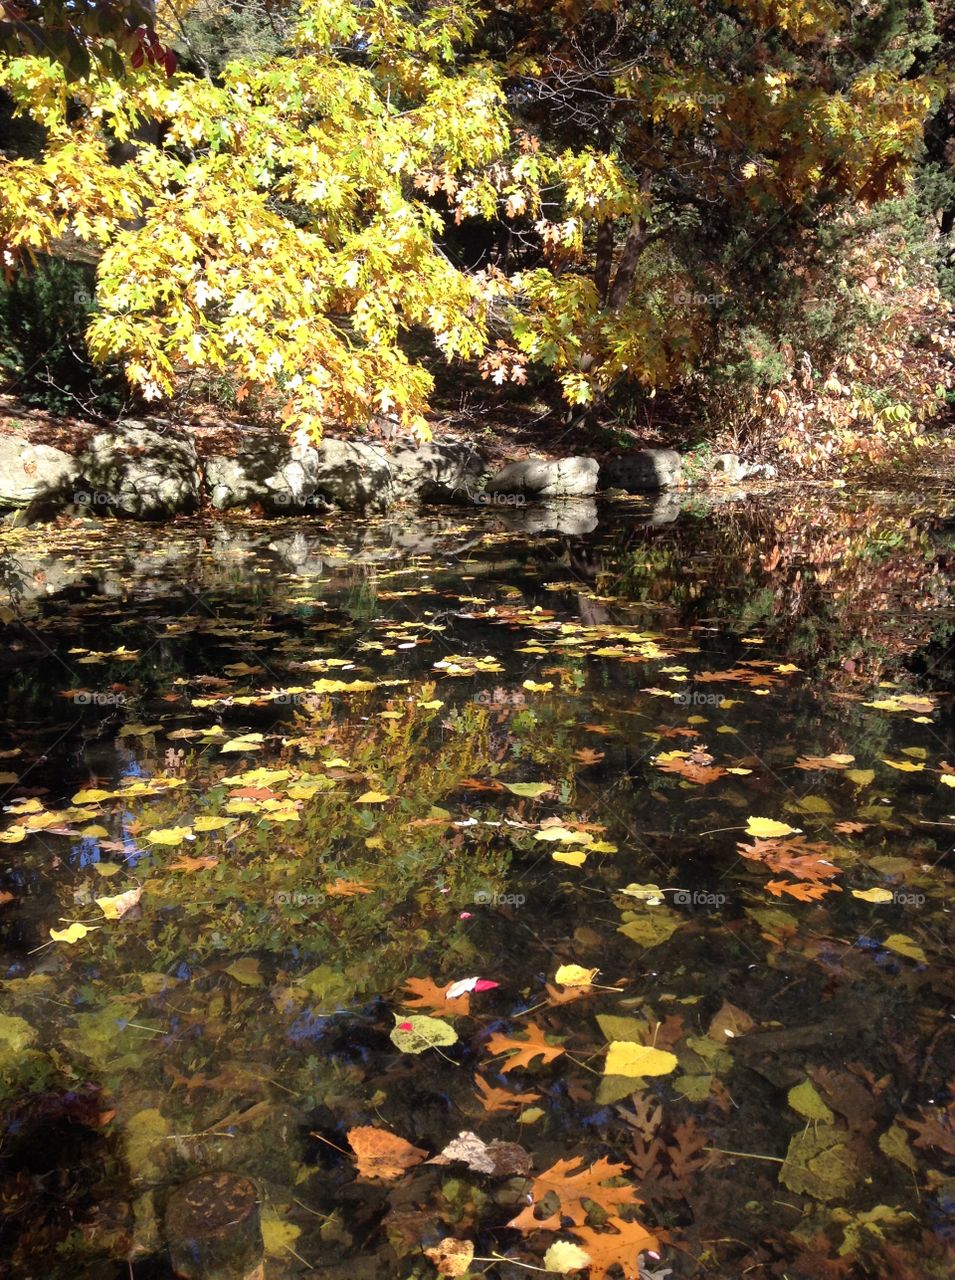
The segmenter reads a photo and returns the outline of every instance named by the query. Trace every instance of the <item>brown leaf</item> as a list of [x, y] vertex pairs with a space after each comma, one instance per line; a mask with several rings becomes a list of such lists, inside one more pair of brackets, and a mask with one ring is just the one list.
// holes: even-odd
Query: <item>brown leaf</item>
[[323, 886], [325, 892], [331, 896], [340, 896], [347, 897], [367, 894], [372, 892], [372, 888], [361, 881], [340, 878]]
[[427, 1157], [427, 1152], [414, 1146], [402, 1138], [386, 1130], [372, 1126], [360, 1126], [348, 1130], [347, 1139], [355, 1154], [358, 1172], [361, 1177], [389, 1181], [399, 1178], [408, 1169], [420, 1164]]
[[527, 1175], [531, 1166], [531, 1159], [526, 1150], [518, 1144], [496, 1140], [486, 1143], [474, 1133], [466, 1130], [461, 1132], [436, 1156], [429, 1160], [429, 1164], [446, 1165], [457, 1162], [465, 1163], [471, 1171], [505, 1177]]

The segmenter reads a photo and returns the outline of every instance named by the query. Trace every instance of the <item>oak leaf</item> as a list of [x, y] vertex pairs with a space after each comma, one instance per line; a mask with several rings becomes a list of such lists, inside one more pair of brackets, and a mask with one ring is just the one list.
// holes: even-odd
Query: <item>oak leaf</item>
[[[631, 1185], [608, 1187], [603, 1184], [628, 1172], [628, 1166], [622, 1163], [613, 1165], [605, 1156], [590, 1165], [580, 1166], [578, 1158], [557, 1161], [553, 1166], [536, 1177], [531, 1187], [532, 1203], [506, 1225], [523, 1233], [539, 1230], [560, 1230], [562, 1218], [569, 1218], [578, 1226], [585, 1222], [588, 1210], [585, 1202], [595, 1203], [608, 1214], [616, 1213], [624, 1206], [637, 1206], [642, 1203]], [[534, 1216], [534, 1210], [551, 1193], [559, 1203], [559, 1209], [542, 1220]]]
[[529, 1023], [526, 1028], [528, 1035], [527, 1039], [521, 1040], [496, 1031], [489, 1040], [487, 1046], [492, 1055], [508, 1053], [508, 1057], [499, 1069], [505, 1074], [517, 1067], [529, 1067], [536, 1058], [541, 1058], [546, 1064], [565, 1053], [564, 1047], [549, 1044], [545, 1041], [543, 1029], [537, 1024]]

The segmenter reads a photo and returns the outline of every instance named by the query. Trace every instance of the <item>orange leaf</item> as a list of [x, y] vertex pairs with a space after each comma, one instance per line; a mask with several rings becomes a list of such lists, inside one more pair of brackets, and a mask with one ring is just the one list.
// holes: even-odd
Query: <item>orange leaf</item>
[[419, 1149], [402, 1138], [383, 1129], [372, 1126], [360, 1126], [348, 1130], [347, 1138], [356, 1156], [356, 1163], [360, 1177], [390, 1181], [399, 1178], [408, 1169], [420, 1164], [427, 1156], [427, 1151]]
[[[608, 1187], [601, 1184], [630, 1171], [626, 1164], [612, 1164], [605, 1156], [590, 1165], [576, 1168], [579, 1158], [557, 1161], [553, 1166], [536, 1177], [532, 1186], [533, 1203], [526, 1206], [507, 1226], [525, 1232], [540, 1230], [560, 1230], [562, 1217], [568, 1217], [578, 1226], [584, 1223], [588, 1210], [584, 1201], [596, 1203], [608, 1214], [618, 1212], [621, 1207], [642, 1204], [632, 1185]], [[546, 1198], [552, 1192], [559, 1202], [559, 1209], [544, 1219], [534, 1217], [534, 1207]]]
[[421, 1008], [437, 1014], [455, 1014], [468, 1015], [470, 1011], [470, 992], [450, 1000], [446, 998], [446, 991], [454, 984], [449, 983], [440, 988], [431, 978], [410, 978], [405, 981], [405, 993], [401, 1001], [402, 1005], [411, 1008]]
[[542, 1096], [536, 1092], [529, 1092], [513, 1093], [505, 1089], [490, 1085], [483, 1077], [475, 1076], [475, 1083], [481, 1104], [487, 1112], [495, 1112], [513, 1110], [519, 1110], [524, 1106], [535, 1102]]
[[539, 1056], [546, 1064], [565, 1053], [564, 1047], [551, 1045], [545, 1041], [543, 1029], [536, 1024], [530, 1023], [526, 1028], [529, 1034], [527, 1040], [521, 1040], [496, 1032], [489, 1040], [487, 1046], [491, 1054], [511, 1053], [500, 1069], [504, 1074], [518, 1067], [527, 1067]]
[[840, 892], [839, 886], [822, 883], [816, 883], [776, 881], [768, 881], [764, 887], [774, 896], [780, 897], [784, 892], [801, 901], [811, 901], [820, 899], [832, 891]]
[[589, 1280], [603, 1280], [613, 1266], [620, 1266], [624, 1280], [639, 1280], [638, 1255], [647, 1250], [657, 1251], [660, 1246], [659, 1239], [638, 1222], [627, 1222], [615, 1217], [608, 1217], [607, 1225], [615, 1229], [611, 1232], [605, 1231], [598, 1232], [585, 1225], [573, 1229], [590, 1259]]

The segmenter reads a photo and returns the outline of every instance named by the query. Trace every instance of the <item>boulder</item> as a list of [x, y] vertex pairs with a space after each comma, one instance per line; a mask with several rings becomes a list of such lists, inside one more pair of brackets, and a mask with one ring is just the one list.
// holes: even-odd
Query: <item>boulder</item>
[[676, 486], [681, 481], [682, 461], [680, 454], [671, 449], [644, 449], [621, 454], [608, 459], [600, 465], [600, 488], [618, 488], [630, 493], [655, 491]]
[[503, 515], [505, 527], [531, 535], [543, 533], [555, 533], [571, 536], [580, 536], [591, 533], [598, 525], [598, 512], [596, 502], [590, 498], [553, 498], [522, 507], [507, 508]]
[[314, 474], [314, 490], [333, 504], [346, 510], [367, 511], [385, 511], [395, 499], [391, 466], [383, 449], [358, 441], [345, 441], [326, 437], [314, 451], [317, 456]]
[[143, 520], [158, 520], [193, 511], [198, 504], [199, 484], [199, 463], [192, 434], [174, 427], [154, 427], [129, 419], [93, 436], [79, 460], [81, 477], [73, 500], [96, 513]]
[[234, 455], [212, 455], [204, 461], [204, 474], [213, 505], [220, 510], [259, 504], [270, 514], [287, 515], [326, 510], [331, 504], [350, 510], [385, 510], [394, 499], [390, 465], [382, 450], [361, 442], [348, 442], [326, 437], [318, 446], [277, 431], [248, 428]]
[[34, 504], [65, 505], [73, 501], [73, 493], [80, 470], [76, 459], [63, 451], [46, 445], [32, 443], [17, 435], [1, 435], [0, 440], [0, 510], [19, 510]]
[[417, 447], [409, 445], [388, 453], [396, 501], [445, 502], [467, 499], [478, 488], [486, 470], [483, 460], [471, 442], [436, 438]]
[[552, 498], [577, 497], [591, 497], [596, 491], [599, 468], [597, 461], [589, 457], [576, 456], [557, 460], [533, 458], [509, 464], [489, 480], [486, 489], [486, 493], [523, 494], [529, 497]]

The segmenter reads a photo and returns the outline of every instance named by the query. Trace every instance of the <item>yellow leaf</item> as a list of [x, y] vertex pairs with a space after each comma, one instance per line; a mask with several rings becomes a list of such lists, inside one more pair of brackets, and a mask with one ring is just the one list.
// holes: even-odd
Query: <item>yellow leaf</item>
[[894, 761], [887, 758], [883, 758], [883, 763], [899, 771], [906, 772], [913, 772], [922, 771], [925, 767], [923, 763], [914, 763], [910, 761]]
[[673, 1053], [630, 1041], [612, 1041], [609, 1045], [604, 1070], [604, 1075], [615, 1075], [635, 1078], [670, 1074], [678, 1066], [678, 1059]]
[[96, 903], [102, 910], [107, 919], [114, 920], [119, 920], [134, 906], [140, 901], [143, 892], [142, 888], [135, 888], [111, 897], [101, 897], [95, 899]]
[[544, 692], [551, 691], [554, 687], [552, 682], [547, 682], [539, 683], [529, 679], [523, 681], [522, 687], [532, 692]]
[[221, 746], [220, 751], [224, 753], [239, 753], [260, 750], [265, 737], [260, 733], [251, 733], [230, 740]]
[[234, 819], [226, 817], [208, 815], [210, 816], [201, 816], [196, 818], [193, 825], [196, 832], [206, 832], [218, 830], [230, 825], [234, 822]]
[[939, 781], [944, 785], [951, 787], [955, 787], [955, 774], [942, 774]]
[[586, 860], [587, 854], [587, 850], [562, 850], [553, 850], [552, 855], [553, 860], [569, 865], [577, 867], [581, 866]]
[[909, 936], [901, 934], [894, 934], [885, 939], [884, 945], [890, 950], [922, 963], [927, 963], [927, 958], [923, 949]]
[[192, 828], [188, 826], [163, 829], [155, 829], [147, 833], [144, 838], [150, 842], [162, 845], [174, 846], [179, 844], [192, 834]]
[[852, 896], [858, 899], [872, 903], [885, 903], [893, 901], [893, 894], [889, 891], [880, 887], [875, 887], [868, 890], [851, 890]]
[[773, 838], [796, 834], [799, 829], [794, 828], [785, 823], [766, 818], [750, 816], [747, 821], [745, 829], [747, 834], [759, 838]]
[[590, 1256], [578, 1244], [567, 1241], [555, 1241], [547, 1250], [543, 1259], [545, 1269], [549, 1271], [564, 1275], [587, 1267], [591, 1261]]
[[599, 970], [595, 968], [588, 969], [576, 964], [567, 964], [559, 966], [555, 975], [555, 982], [561, 986], [580, 987], [591, 985]]
[[83, 938], [91, 931], [87, 926], [77, 922], [70, 925], [64, 930], [49, 929], [51, 940], [72, 944]]
[[369, 790], [358, 797], [356, 803], [366, 803], [371, 804], [384, 803], [392, 798], [386, 793], [373, 790]]

